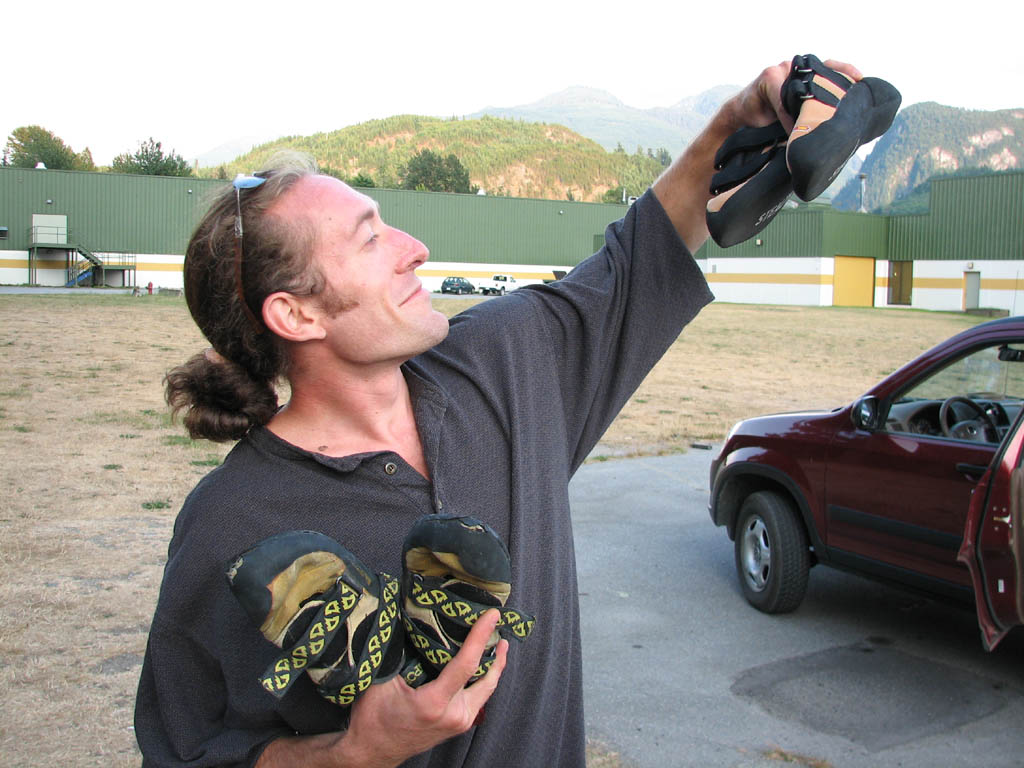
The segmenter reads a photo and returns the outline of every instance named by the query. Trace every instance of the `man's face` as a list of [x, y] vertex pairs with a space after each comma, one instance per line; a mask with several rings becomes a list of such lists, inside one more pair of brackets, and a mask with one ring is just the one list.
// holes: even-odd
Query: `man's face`
[[339, 357], [354, 364], [400, 363], [428, 349], [444, 339], [448, 331], [448, 318], [432, 309], [429, 293], [424, 290], [414, 270], [429, 259], [429, 251], [419, 240], [382, 222], [376, 202], [331, 177], [315, 176], [302, 179], [281, 201], [279, 212], [284, 215], [298, 214], [312, 221], [318, 233], [314, 259], [326, 281], [326, 290], [316, 300], [327, 331], [327, 341]]

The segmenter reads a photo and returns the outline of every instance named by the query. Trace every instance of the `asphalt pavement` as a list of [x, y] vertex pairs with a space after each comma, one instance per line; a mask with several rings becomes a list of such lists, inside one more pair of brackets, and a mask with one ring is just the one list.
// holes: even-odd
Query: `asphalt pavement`
[[625, 768], [666, 768], [674, 766], [778, 768], [785, 764], [823, 768], [940, 768], [951, 766], [995, 768], [1024, 765], [1024, 629], [1013, 633], [992, 653], [984, 652], [973, 613], [823, 567], [812, 568], [807, 598], [796, 612], [779, 617], [762, 614], [746, 604], [736, 580], [732, 544], [723, 528], [714, 527], [707, 512], [709, 463], [715, 450], [694, 450], [681, 455], [596, 462], [584, 465], [570, 484], [580, 591], [587, 736], [619, 754]]

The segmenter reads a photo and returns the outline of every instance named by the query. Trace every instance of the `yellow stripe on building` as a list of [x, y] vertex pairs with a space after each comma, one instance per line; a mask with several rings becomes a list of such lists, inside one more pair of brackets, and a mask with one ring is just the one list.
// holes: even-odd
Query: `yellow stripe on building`
[[[183, 268], [182, 263], [139, 262], [136, 266], [138, 270], [169, 272], [181, 272]], [[41, 269], [65, 269], [67, 264], [65, 257], [55, 259], [34, 259], [34, 267]], [[0, 268], [29, 269], [29, 261], [26, 259], [0, 259]], [[128, 265], [118, 264], [110, 264], [107, 269], [124, 269]]]
[[[484, 271], [458, 268], [446, 271], [434, 269], [416, 269], [415, 274], [420, 277], [439, 277], [456, 276], [470, 278], [491, 278], [495, 274], [505, 274], [510, 275], [518, 280], [554, 280], [554, 272], [550, 270], [539, 272], [515, 271], [508, 272], [496, 271]], [[564, 271], [570, 271], [567, 266]]]
[[962, 277], [951, 278], [925, 277], [919, 277], [915, 276], [913, 279], [913, 288], [916, 289], [924, 288], [929, 289], [951, 289], [959, 291], [963, 289], [964, 281]]
[[1024, 290], [1024, 279], [1008, 279], [990, 278], [988, 279], [982, 278], [980, 285], [981, 289], [990, 290], [1007, 290], [1011, 291]]
[[141, 262], [136, 265], [136, 269], [140, 271], [182, 272], [183, 268], [183, 263], [163, 263]]
[[769, 284], [814, 285], [832, 285], [834, 277], [830, 274], [821, 275], [817, 274], [783, 273], [777, 274], [763, 273], [705, 273], [705, 277], [709, 283], [746, 283]]

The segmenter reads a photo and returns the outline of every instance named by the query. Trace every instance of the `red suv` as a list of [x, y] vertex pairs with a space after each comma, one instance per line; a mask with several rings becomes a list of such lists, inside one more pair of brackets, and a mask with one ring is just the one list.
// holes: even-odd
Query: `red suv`
[[810, 565], [823, 564], [976, 605], [985, 646], [989, 650], [1015, 625], [1024, 623], [1021, 574], [1024, 495], [1024, 415], [1024, 316], [986, 322], [952, 337], [890, 375], [854, 402], [836, 410], [756, 417], [735, 424], [711, 467], [710, 516], [716, 525], [725, 526], [734, 544], [736, 568], [745, 597], [754, 607], [771, 614], [797, 609], [805, 594]]

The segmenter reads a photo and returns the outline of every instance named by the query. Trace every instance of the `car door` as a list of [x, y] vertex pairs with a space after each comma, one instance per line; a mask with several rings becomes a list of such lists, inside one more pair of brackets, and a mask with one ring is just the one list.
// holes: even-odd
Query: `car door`
[[957, 350], [877, 392], [886, 420], [872, 429], [861, 428], [851, 421], [837, 432], [827, 457], [824, 509], [827, 556], [838, 564], [969, 601], [971, 580], [957, 557], [974, 488], [1000, 446], [1000, 430], [1006, 430], [1024, 402], [1024, 350], [1012, 350], [1001, 339]]
[[[992, 459], [996, 446], [934, 436], [858, 430], [852, 425], [837, 432], [827, 456], [825, 505], [826, 527], [825, 537], [829, 558], [841, 565], [967, 599], [968, 575], [955, 559], [961, 544], [967, 511], [978, 477]], [[980, 467], [971, 474], [964, 465]]]
[[1024, 623], [1024, 541], [1024, 468], [1021, 463], [1024, 456], [1024, 411], [1002, 443], [991, 465], [980, 482], [970, 504], [958, 560], [968, 567], [972, 582], [979, 624], [985, 649], [992, 650], [1013, 627]]

